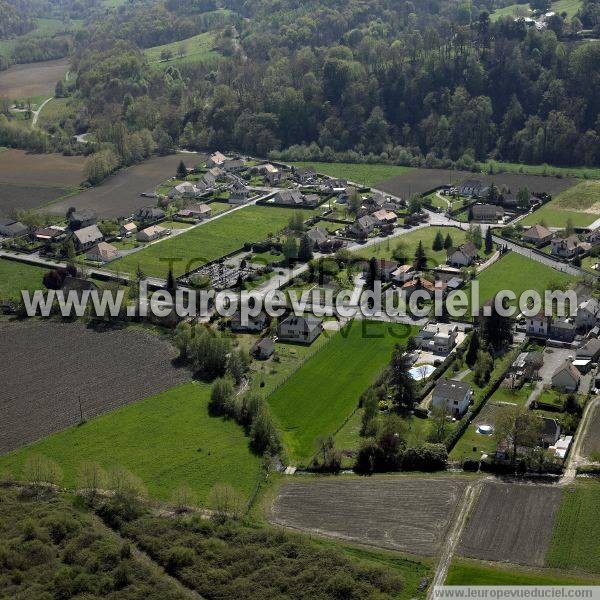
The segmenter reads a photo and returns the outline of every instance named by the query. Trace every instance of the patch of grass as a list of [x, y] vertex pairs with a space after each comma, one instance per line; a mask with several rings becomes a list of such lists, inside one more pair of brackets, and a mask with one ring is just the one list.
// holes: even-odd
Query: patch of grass
[[471, 560], [461, 559], [455, 559], [451, 565], [444, 585], [593, 585], [597, 580], [588, 579], [574, 575], [558, 572], [548, 569], [527, 569], [514, 565], [507, 565], [483, 563]]
[[587, 572], [600, 574], [600, 554], [598, 550], [598, 540], [600, 536], [600, 521], [597, 516], [600, 512], [600, 482], [593, 480], [578, 482], [574, 485], [565, 489], [555, 522], [553, 535], [550, 547], [546, 556], [546, 561], [549, 566], [564, 569], [575, 569]]
[[389, 361], [395, 344], [405, 342], [408, 337], [414, 333], [414, 328], [403, 325], [394, 326], [380, 322], [356, 321], [337, 333], [323, 349], [314, 355], [289, 379], [267, 399], [282, 431], [284, 443], [292, 460], [296, 462], [308, 462], [315, 450], [315, 439], [333, 434], [358, 404], [359, 398]]
[[44, 275], [48, 270], [43, 268], [5, 259], [0, 259], [0, 300], [7, 299], [21, 299], [21, 290], [26, 290], [33, 291], [39, 289], [45, 289], [42, 283], [42, 279]]
[[70, 98], [54, 98], [44, 106], [39, 115], [37, 125], [43, 129], [56, 128], [60, 125], [61, 120], [75, 116], [76, 105], [76, 101]]
[[39, 37], [51, 37], [57, 34], [74, 32], [83, 27], [84, 20], [71, 19], [66, 24], [62, 19], [56, 18], [35, 18], [36, 28], [28, 33], [18, 37], [4, 40], [0, 40], [0, 54], [7, 55], [11, 54], [19, 42], [27, 39]]
[[[179, 276], [206, 263], [226, 255], [242, 247], [246, 243], [257, 242], [277, 233], [285, 227], [294, 212], [284, 208], [256, 206], [249, 206], [207, 224], [202, 225], [175, 237], [167, 239], [109, 264], [112, 271], [135, 273], [138, 263], [144, 274], [164, 277], [168, 271], [170, 261], [172, 261], [175, 276]], [[306, 219], [311, 215], [312, 211], [305, 210]]]
[[318, 172], [326, 175], [347, 180], [370, 187], [408, 171], [413, 170], [409, 167], [398, 166], [392, 165], [370, 164], [333, 163], [311, 162], [293, 162], [291, 165], [303, 167], [312, 167]]
[[94, 461], [106, 468], [117, 466], [125, 467], [142, 479], [150, 495], [162, 500], [169, 500], [178, 488], [186, 484], [194, 491], [200, 502], [204, 502], [215, 483], [229, 483], [248, 498], [256, 485], [260, 462], [260, 458], [252, 454], [248, 447], [248, 439], [236, 422], [208, 416], [209, 385], [191, 382], [58, 433], [0, 458], [0, 471], [6, 469], [18, 476], [26, 459], [30, 454], [40, 454], [56, 460], [64, 472], [63, 486], [76, 487], [78, 470], [82, 462]]
[[466, 232], [456, 228], [446, 227], [426, 227], [389, 239], [374, 245], [365, 247], [356, 251], [357, 255], [368, 260], [372, 257], [379, 259], [393, 260], [393, 251], [401, 245], [409, 259], [412, 260], [419, 242], [422, 241], [428, 260], [428, 265], [431, 269], [446, 261], [446, 250], [434, 251], [432, 247], [434, 239], [439, 230], [444, 238], [449, 233], [455, 246], [462, 244], [465, 240]]
[[[215, 36], [214, 32], [206, 32], [186, 39], [171, 43], [146, 49], [144, 52], [149, 63], [155, 67], [164, 68], [173, 65], [180, 65], [187, 62], [199, 62], [214, 59], [220, 55], [214, 50]], [[170, 52], [172, 56], [171, 60], [162, 60], [160, 55], [164, 52]]]
[[[529, 3], [516, 3], [500, 9], [497, 9], [491, 13], [490, 17], [493, 22], [503, 17], [529, 16], [533, 13], [529, 10]], [[582, 0], [558, 0], [553, 2], [552, 3], [551, 10], [559, 15], [566, 11], [567, 17], [569, 19], [577, 13], [582, 4]]]
[[[518, 298], [526, 290], [535, 290], [543, 296], [545, 290], [572, 283], [576, 278], [568, 274], [557, 271], [552, 268], [514, 252], [510, 252], [476, 276], [479, 283], [479, 306], [496, 295], [500, 290], [512, 290]], [[470, 296], [471, 287], [467, 292]]]

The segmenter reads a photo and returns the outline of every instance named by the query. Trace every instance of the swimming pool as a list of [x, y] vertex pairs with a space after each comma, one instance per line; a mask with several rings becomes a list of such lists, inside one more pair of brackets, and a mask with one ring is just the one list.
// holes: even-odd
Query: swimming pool
[[419, 381], [428, 378], [435, 370], [435, 366], [428, 364], [423, 364], [414, 367], [409, 370], [409, 374], [414, 380]]

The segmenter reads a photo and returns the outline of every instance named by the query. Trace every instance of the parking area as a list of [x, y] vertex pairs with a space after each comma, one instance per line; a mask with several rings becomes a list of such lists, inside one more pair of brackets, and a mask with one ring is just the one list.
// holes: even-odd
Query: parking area
[[[417, 359], [415, 362], [416, 365], [423, 364], [435, 364], [435, 361], [444, 361], [450, 354], [440, 354], [426, 350], [420, 349], [416, 351]], [[464, 342], [466, 335], [465, 331], [459, 331], [456, 340], [456, 344], [451, 352], [455, 352], [458, 347]]]

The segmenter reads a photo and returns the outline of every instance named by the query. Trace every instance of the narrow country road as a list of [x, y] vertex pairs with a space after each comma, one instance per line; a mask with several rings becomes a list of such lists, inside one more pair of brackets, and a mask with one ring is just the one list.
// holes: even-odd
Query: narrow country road
[[53, 99], [53, 97], [50, 97], [45, 100], [39, 107], [36, 111], [32, 111], [33, 119], [32, 117], [31, 128], [34, 129], [36, 128], [38, 119], [41, 112], [45, 105]]

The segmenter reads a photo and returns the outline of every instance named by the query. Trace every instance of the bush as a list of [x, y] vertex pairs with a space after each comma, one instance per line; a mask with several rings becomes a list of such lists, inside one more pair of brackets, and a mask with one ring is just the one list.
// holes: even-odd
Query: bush
[[173, 576], [177, 575], [181, 569], [193, 565], [195, 556], [195, 552], [189, 548], [181, 546], [176, 546], [169, 549], [166, 560], [166, 569], [169, 574]]
[[422, 446], [407, 448], [402, 457], [402, 469], [407, 470], [430, 471], [443, 470], [447, 467], [448, 453], [444, 444], [424, 444]]

